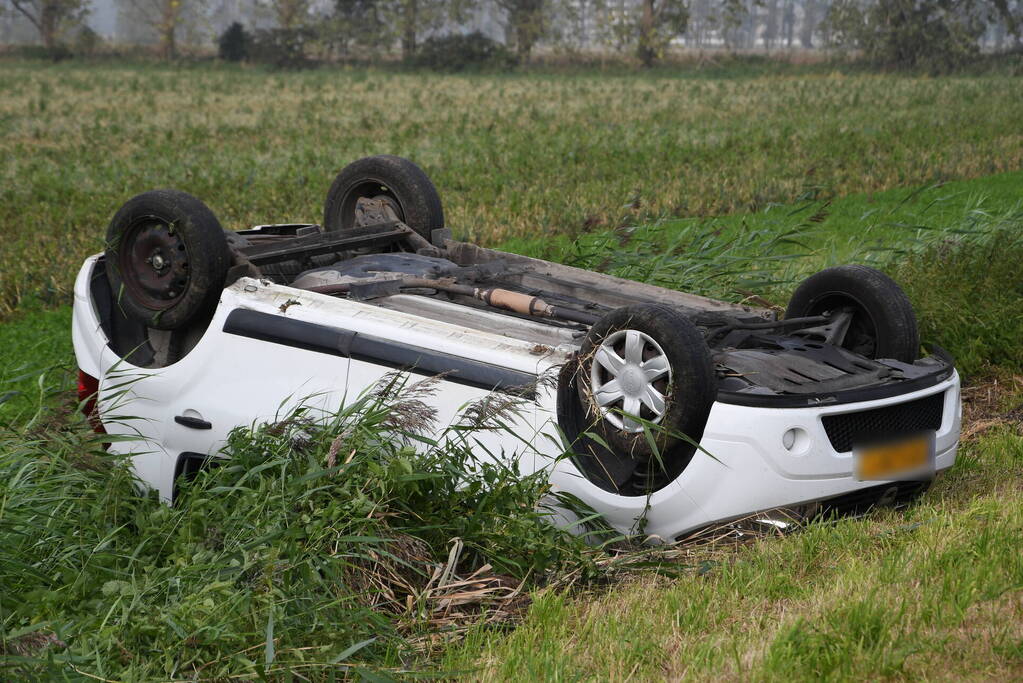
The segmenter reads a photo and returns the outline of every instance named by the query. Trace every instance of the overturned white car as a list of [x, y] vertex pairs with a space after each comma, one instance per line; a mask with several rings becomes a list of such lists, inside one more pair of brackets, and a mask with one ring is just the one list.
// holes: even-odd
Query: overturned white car
[[[433, 401], [441, 422], [452, 420], [466, 403], [495, 391], [516, 394], [531, 402], [509, 431], [478, 433], [482, 453], [517, 458], [522, 472], [548, 471], [552, 488], [578, 497], [624, 533], [644, 519], [644, 532], [668, 541], [699, 527], [765, 510], [814, 503], [838, 510], [911, 499], [955, 459], [961, 416], [958, 375], [946, 354], [920, 357], [915, 315], [903, 291], [885, 275], [860, 265], [830, 268], [810, 277], [796, 290], [783, 319], [771, 311], [739, 306], [451, 240], [436, 189], [420, 168], [399, 157], [383, 156], [358, 160], [339, 173], [328, 194], [322, 225], [266, 225], [227, 233], [204, 203], [179, 191], [154, 191], [134, 197], [112, 218], [105, 252], [86, 259], [75, 285], [73, 335], [83, 394], [97, 428], [120, 435], [109, 448], [130, 455], [139, 478], [172, 501], [176, 482], [218, 456], [231, 429], [274, 419], [303, 399], [335, 407], [396, 369], [440, 379]], [[115, 410], [138, 418], [128, 423], [109, 418]]]

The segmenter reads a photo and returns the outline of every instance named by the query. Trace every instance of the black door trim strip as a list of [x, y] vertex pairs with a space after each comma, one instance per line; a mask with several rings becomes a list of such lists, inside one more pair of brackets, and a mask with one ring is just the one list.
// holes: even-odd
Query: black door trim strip
[[222, 329], [226, 333], [310, 351], [365, 361], [429, 376], [444, 374], [444, 380], [490, 391], [494, 390], [535, 398], [536, 376], [531, 374], [429, 349], [333, 327], [284, 317], [263, 312], [239, 308], [229, 314]]

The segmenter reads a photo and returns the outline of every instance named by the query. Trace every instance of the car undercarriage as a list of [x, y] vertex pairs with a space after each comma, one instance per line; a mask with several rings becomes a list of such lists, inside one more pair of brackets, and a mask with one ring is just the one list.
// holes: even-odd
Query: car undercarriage
[[[212, 339], [239, 337], [260, 342], [267, 357], [309, 352], [442, 378], [444, 382], [527, 397], [567, 443], [568, 460], [549, 454], [552, 472], [568, 467], [584, 484], [582, 499], [598, 503], [604, 494], [625, 498], [657, 496], [679, 488], [708, 454], [718, 465], [730, 460], [710, 451], [715, 439], [729, 449], [728, 431], [742, 432], [746, 414], [778, 424], [777, 443], [758, 455], [787, 480], [834, 479], [828, 486], [807, 486], [735, 504], [744, 514], [774, 501], [792, 505], [867, 489], [870, 481], [924, 480], [952, 462], [958, 431], [958, 380], [951, 359], [939, 349], [921, 357], [915, 315], [901, 288], [882, 273], [863, 266], [837, 266], [812, 275], [797, 288], [785, 312], [721, 301], [457, 241], [445, 224], [436, 190], [418, 166], [398, 157], [373, 157], [355, 162], [340, 173], [328, 195], [322, 224], [271, 224], [234, 232], [223, 230], [207, 206], [182, 192], [158, 191], [135, 197], [113, 218], [105, 252], [89, 265], [88, 292], [103, 340], [121, 363], [156, 372], [180, 365]], [[902, 466], [879, 470], [884, 476], [863, 476], [860, 453], [890, 443], [913, 443], [912, 457]], [[778, 457], [786, 452], [819, 455], [819, 471], [797, 474], [800, 467]], [[697, 519], [721, 519], [708, 502], [698, 516], [664, 524], [673, 533]], [[450, 339], [474, 339], [463, 352]], [[293, 385], [282, 379], [274, 395]]]

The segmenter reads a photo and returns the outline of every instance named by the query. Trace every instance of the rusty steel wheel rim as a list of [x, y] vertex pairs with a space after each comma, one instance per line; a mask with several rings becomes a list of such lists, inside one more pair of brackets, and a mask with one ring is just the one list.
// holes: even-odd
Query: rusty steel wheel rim
[[366, 199], [384, 202], [401, 222], [405, 220], [404, 210], [399, 199], [393, 190], [380, 180], [372, 179], [366, 179], [348, 188], [342, 198], [341, 205], [342, 227], [347, 228], [358, 226], [357, 211], [360, 201]]
[[133, 300], [149, 309], [164, 310], [174, 305], [186, 292], [190, 280], [189, 253], [184, 239], [174, 225], [155, 217], [146, 217], [137, 221], [123, 235], [118, 253], [118, 265], [125, 288]]

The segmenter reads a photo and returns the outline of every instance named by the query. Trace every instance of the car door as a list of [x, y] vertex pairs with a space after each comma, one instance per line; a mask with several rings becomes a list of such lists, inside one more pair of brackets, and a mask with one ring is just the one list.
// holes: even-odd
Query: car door
[[[322, 326], [222, 304], [200, 342], [178, 362], [156, 370], [133, 367], [110, 352], [100, 391], [107, 431], [128, 440], [113, 444], [114, 451], [133, 454], [133, 467], [144, 482], [158, 490], [165, 501], [173, 499], [174, 479], [182, 454], [201, 457], [219, 455], [232, 429], [285, 418], [299, 404], [315, 410], [334, 411], [342, 405], [347, 389], [349, 359], [341, 353], [329, 353], [329, 348], [316, 349], [293, 339], [275, 339], [266, 321], [280, 320], [305, 330]], [[253, 314], [262, 327], [243, 335], [229, 323], [234, 311]]]
[[[428, 436], [465, 441], [477, 457], [507, 463], [514, 458], [522, 470], [532, 472], [535, 467], [533, 453], [536, 434], [536, 373], [539, 359], [510, 352], [514, 345], [493, 336], [461, 328], [409, 320], [407, 326], [388, 318], [391, 314], [382, 312], [352, 321], [353, 337], [349, 373], [349, 388], [353, 394], [383, 381], [391, 373], [399, 371], [397, 399], [413, 391], [416, 384], [425, 381], [436, 384], [427, 392], [416, 392], [434, 411], [433, 428]], [[447, 429], [456, 423], [471, 429]]]

